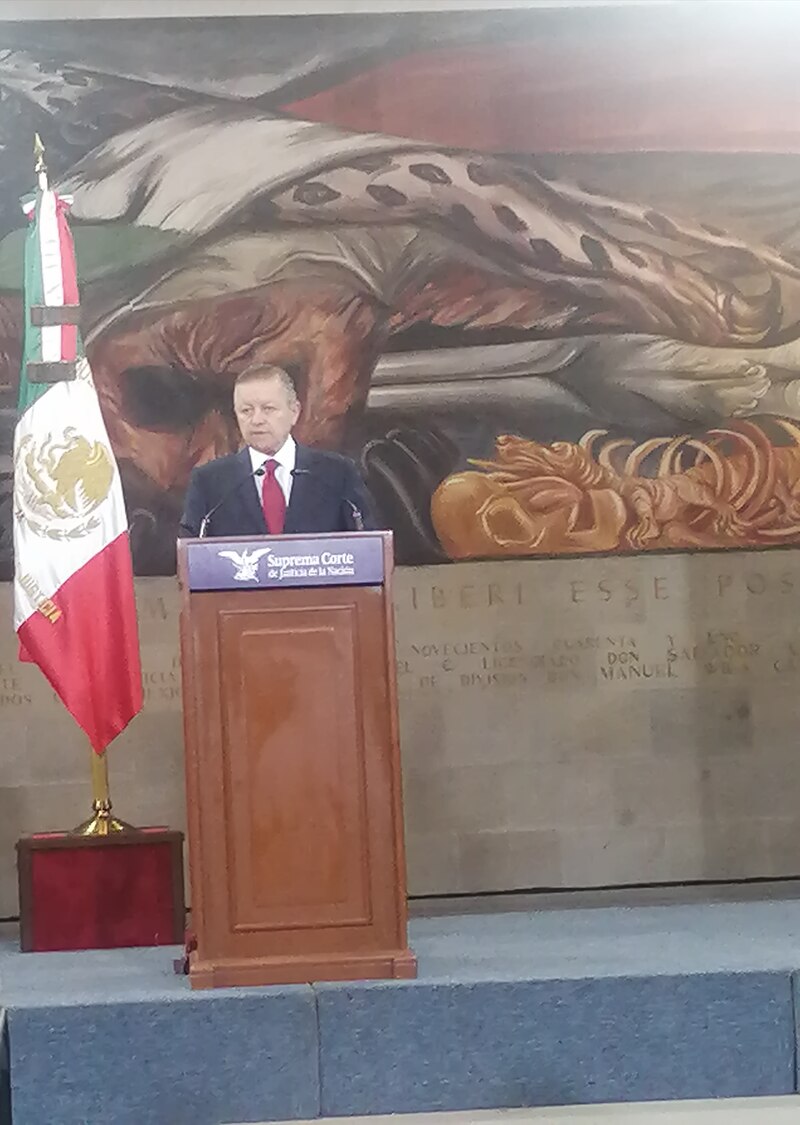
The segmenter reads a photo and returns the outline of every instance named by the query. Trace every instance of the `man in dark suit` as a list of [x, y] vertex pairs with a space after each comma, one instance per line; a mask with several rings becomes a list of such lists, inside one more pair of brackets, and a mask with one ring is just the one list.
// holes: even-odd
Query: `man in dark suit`
[[257, 367], [241, 374], [234, 385], [234, 410], [245, 445], [241, 451], [195, 468], [191, 474], [179, 534], [183, 537], [339, 532], [374, 528], [369, 497], [354, 464], [338, 454], [313, 450], [296, 443], [291, 433], [301, 409], [291, 377], [279, 367]]

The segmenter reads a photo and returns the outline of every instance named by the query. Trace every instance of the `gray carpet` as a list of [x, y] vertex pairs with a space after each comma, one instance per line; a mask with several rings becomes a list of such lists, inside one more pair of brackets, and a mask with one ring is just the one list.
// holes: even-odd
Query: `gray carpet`
[[[700, 973], [800, 970], [800, 900], [751, 903], [614, 908], [416, 918], [410, 922], [410, 942], [418, 957], [420, 981], [490, 981], [541, 980]], [[7, 938], [0, 943], [0, 1001], [5, 1007], [157, 1000], [201, 999], [206, 994], [190, 992], [188, 981], [173, 974], [172, 961], [181, 953], [177, 947], [21, 955], [16, 942]]]
[[11, 942], [0, 945], [0, 1000], [6, 1012], [14, 1125], [220, 1125], [224, 1122], [669, 1099], [784, 1095], [796, 1092], [796, 976], [800, 966], [800, 901], [785, 901], [555, 910], [414, 918], [410, 941], [419, 958], [419, 980], [412, 982], [366, 982], [195, 992], [171, 969], [177, 948], [21, 955]]

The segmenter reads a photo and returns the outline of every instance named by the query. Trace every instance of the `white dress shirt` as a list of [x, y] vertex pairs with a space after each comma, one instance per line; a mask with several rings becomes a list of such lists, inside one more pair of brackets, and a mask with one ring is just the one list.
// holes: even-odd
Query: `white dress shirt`
[[[288, 507], [292, 488], [293, 478], [292, 474], [295, 467], [296, 455], [296, 444], [294, 439], [290, 434], [281, 448], [275, 453], [271, 455], [262, 453], [249, 446], [249, 450], [253, 472], [270, 460], [276, 461], [278, 466], [274, 473], [283, 493]], [[263, 485], [267, 476], [259, 477], [253, 476], [253, 481], [261, 505]]]

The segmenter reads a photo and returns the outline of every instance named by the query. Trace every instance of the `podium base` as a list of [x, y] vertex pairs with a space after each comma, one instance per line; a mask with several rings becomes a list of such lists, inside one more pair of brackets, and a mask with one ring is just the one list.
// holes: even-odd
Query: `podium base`
[[365, 980], [376, 979], [414, 979], [417, 975], [417, 960], [411, 950], [384, 953], [352, 954], [342, 957], [292, 957], [237, 960], [201, 960], [195, 950], [189, 956], [189, 976], [192, 989], [207, 989], [225, 987], [300, 984], [324, 981]]

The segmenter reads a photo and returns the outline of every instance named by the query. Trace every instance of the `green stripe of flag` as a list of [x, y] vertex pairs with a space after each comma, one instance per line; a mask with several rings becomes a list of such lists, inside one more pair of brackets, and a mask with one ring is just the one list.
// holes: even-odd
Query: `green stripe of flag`
[[37, 193], [35, 217], [29, 224], [24, 249], [24, 329], [22, 359], [19, 386], [18, 410], [21, 415], [43, 394], [49, 389], [48, 384], [35, 384], [30, 382], [27, 376], [27, 364], [33, 362], [42, 362], [42, 331], [31, 324], [31, 307], [43, 304], [43, 284], [39, 238], [39, 224], [41, 193]]

